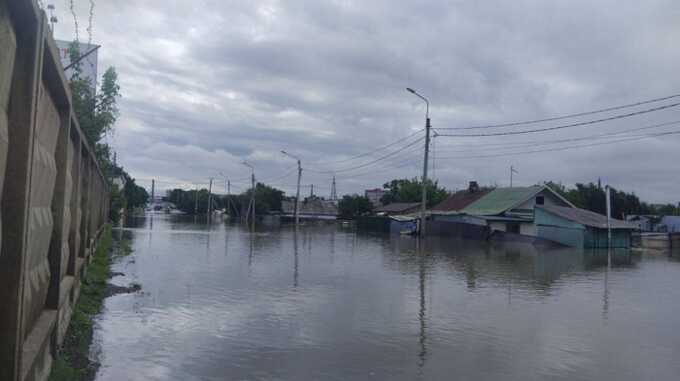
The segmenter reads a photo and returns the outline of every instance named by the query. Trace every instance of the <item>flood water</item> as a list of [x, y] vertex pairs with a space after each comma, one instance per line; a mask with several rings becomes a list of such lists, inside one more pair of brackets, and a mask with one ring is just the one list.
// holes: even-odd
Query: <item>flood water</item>
[[569, 249], [549, 250], [522, 244], [494, 244], [429, 238], [420, 244], [413, 238], [356, 232], [350, 224], [305, 225], [296, 233], [292, 227], [258, 228], [254, 234], [239, 225], [194, 223], [193, 218], [156, 215], [131, 220], [127, 229], [113, 231], [117, 239], [129, 240], [134, 253], [116, 259], [112, 270], [124, 273], [111, 279], [117, 285], [141, 284], [142, 292], [109, 297], [97, 322], [92, 355], [102, 363], [96, 380], [594, 380], [680, 380], [680, 261], [670, 255], [616, 250], [608, 267], [607, 253]]

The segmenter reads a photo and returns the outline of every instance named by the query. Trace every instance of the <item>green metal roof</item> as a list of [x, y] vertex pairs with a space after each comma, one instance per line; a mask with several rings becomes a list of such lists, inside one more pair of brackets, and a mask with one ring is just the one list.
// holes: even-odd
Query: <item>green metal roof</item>
[[461, 212], [472, 215], [497, 215], [502, 213], [531, 198], [546, 187], [540, 186], [531, 186], [527, 187], [497, 188], [485, 195], [462, 210]]

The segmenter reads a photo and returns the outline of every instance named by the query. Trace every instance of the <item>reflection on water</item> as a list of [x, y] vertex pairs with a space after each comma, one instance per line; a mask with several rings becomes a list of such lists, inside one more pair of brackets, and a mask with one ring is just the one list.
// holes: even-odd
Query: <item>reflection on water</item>
[[279, 380], [414, 379], [589, 379], [676, 379], [680, 371], [680, 331], [677, 323], [680, 312], [680, 262], [673, 256], [626, 251], [588, 251], [564, 248], [548, 250], [524, 244], [497, 244], [430, 238], [426, 240], [355, 232], [351, 226], [329, 224], [274, 228], [258, 227], [253, 233], [246, 227], [160, 214], [130, 220], [124, 229], [115, 230], [116, 239], [132, 239], [133, 255], [116, 259], [113, 270], [126, 274], [112, 279], [116, 284], [141, 283], [144, 292], [108, 298], [97, 328], [95, 352], [102, 362], [97, 380], [154, 379], [202, 380], [245, 379]]

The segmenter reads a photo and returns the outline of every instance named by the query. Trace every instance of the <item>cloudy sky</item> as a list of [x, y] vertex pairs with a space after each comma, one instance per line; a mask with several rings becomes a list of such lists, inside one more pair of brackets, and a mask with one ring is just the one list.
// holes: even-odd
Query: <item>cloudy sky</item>
[[[424, 103], [404, 89], [411, 86], [430, 99], [432, 126], [441, 134], [493, 133], [546, 128], [621, 115], [680, 102], [680, 97], [630, 108], [543, 123], [490, 129], [450, 130], [445, 129], [539, 119], [623, 105], [680, 93], [680, 48], [680, 2], [672, 0], [624, 1], [617, 0], [505, 1], [141, 1], [94, 1], [93, 42], [100, 44], [100, 72], [110, 65], [117, 69], [122, 90], [121, 115], [110, 141], [118, 153], [119, 162], [147, 188], [155, 177], [160, 189], [177, 185], [187, 188], [215, 176], [219, 191], [223, 191], [225, 176], [233, 180], [233, 193], [246, 189], [249, 169], [240, 163], [246, 160], [254, 165], [257, 178], [292, 193], [295, 182], [295, 161], [279, 153], [283, 149], [301, 158], [303, 166], [303, 194], [314, 184], [315, 194], [328, 197], [334, 172], [339, 195], [380, 186], [389, 179], [418, 176], [422, 170]], [[615, 120], [539, 133], [489, 137], [436, 137], [433, 144], [434, 158], [430, 170], [445, 188], [460, 189], [473, 179], [483, 184], [508, 185], [510, 165], [516, 167], [515, 184], [528, 185], [553, 179], [567, 185], [598, 180], [655, 202], [680, 202], [679, 134], [640, 139], [645, 134], [680, 131], [680, 123], [631, 132], [625, 131], [680, 120], [680, 106]], [[58, 19], [55, 34], [58, 39], [74, 39], [75, 29], [69, 1], [55, 2]], [[81, 41], [86, 41], [90, 1], [73, 0]]]

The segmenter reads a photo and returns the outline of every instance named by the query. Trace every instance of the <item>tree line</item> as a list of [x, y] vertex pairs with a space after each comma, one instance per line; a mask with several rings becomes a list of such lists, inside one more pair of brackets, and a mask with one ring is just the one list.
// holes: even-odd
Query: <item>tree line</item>
[[[114, 126], [119, 114], [117, 99], [121, 97], [117, 73], [114, 67], [109, 67], [102, 76], [101, 83], [96, 91], [92, 90], [92, 78], [82, 77], [82, 64], [78, 61], [81, 55], [78, 44], [74, 41], [69, 48], [69, 54], [71, 62], [75, 62], [69, 82], [71, 91], [74, 112], [81, 128], [94, 152], [100, 167], [111, 191], [111, 205], [109, 218], [115, 222], [119, 220], [121, 211], [144, 207], [148, 200], [149, 196], [146, 190], [136, 184], [134, 179], [120, 166], [114, 161], [111, 146], [106, 142], [105, 137], [113, 133]], [[124, 185], [120, 190], [114, 179], [121, 179]]]
[[[622, 219], [629, 215], [680, 215], [680, 209], [677, 205], [669, 204], [653, 204], [641, 201], [635, 193], [629, 193], [610, 187], [611, 209], [612, 217]], [[578, 183], [573, 187], [570, 188], [558, 183], [550, 181], [545, 184], [576, 206], [580, 208], [590, 210], [602, 214], [606, 214], [606, 191], [599, 181], [597, 184], [592, 182], [586, 184], [582, 183]]]
[[[164, 200], [174, 204], [178, 210], [188, 214], [204, 214], [208, 212], [209, 199], [212, 199], [212, 210], [220, 209], [233, 216], [244, 216], [248, 209], [253, 191], [249, 189], [239, 194], [231, 195], [218, 195], [213, 193], [211, 198], [208, 189], [203, 188], [199, 190], [185, 190], [177, 188], [168, 191]], [[282, 202], [284, 198], [284, 192], [280, 190], [262, 183], [257, 183], [255, 187], [255, 213], [261, 215], [272, 211], [277, 212], [282, 211]]]

